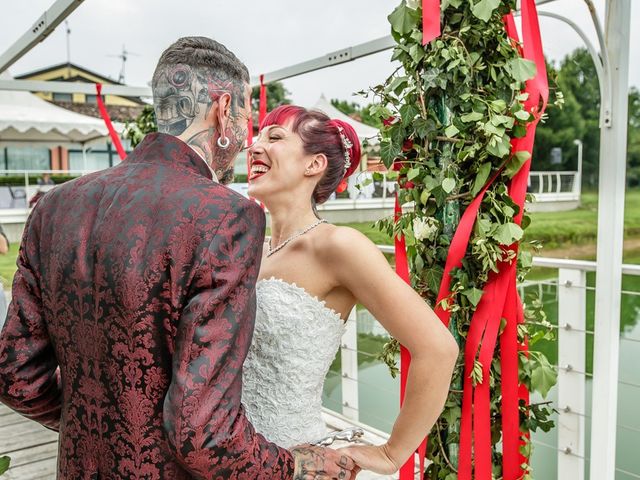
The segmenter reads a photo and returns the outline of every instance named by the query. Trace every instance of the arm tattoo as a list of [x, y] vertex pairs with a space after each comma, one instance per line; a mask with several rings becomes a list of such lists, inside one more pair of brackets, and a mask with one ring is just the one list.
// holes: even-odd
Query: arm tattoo
[[295, 468], [293, 480], [307, 480], [314, 479], [317, 475], [321, 475], [325, 473], [325, 459], [321, 449], [306, 447], [299, 447], [291, 450], [295, 460]]

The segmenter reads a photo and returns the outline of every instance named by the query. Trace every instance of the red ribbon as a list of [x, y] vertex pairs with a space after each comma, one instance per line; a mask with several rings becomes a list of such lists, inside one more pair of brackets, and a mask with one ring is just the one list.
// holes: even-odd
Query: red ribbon
[[259, 116], [258, 121], [260, 129], [264, 120], [267, 114], [267, 97], [266, 86], [264, 82], [264, 75], [260, 75], [260, 84], [259, 107]]
[[[403, 235], [399, 235], [395, 237], [396, 274], [409, 285], [411, 285], [409, 274], [408, 262], [405, 239]], [[401, 369], [400, 367], [401, 379], [400, 405], [403, 406], [406, 391], [406, 387], [411, 359], [409, 351], [401, 344]], [[415, 464], [413, 454], [400, 469], [400, 480], [414, 480]], [[427, 437], [421, 443], [418, 449], [420, 472], [424, 472], [424, 466], [427, 447]], [[402, 212], [399, 201], [397, 191], [395, 197], [394, 217], [396, 224], [402, 215]]]
[[101, 93], [102, 89], [102, 84], [97, 82], [96, 86], [97, 98], [97, 103], [99, 111], [108, 130], [110, 137], [115, 148], [122, 161], [125, 159], [127, 155], [123, 147], [119, 137], [113, 126], [112, 122], [102, 99]]
[[[465, 346], [465, 367], [460, 442], [459, 480], [490, 480], [492, 472], [491, 449], [491, 429], [489, 375], [502, 317], [507, 322], [500, 339], [501, 349], [503, 440], [503, 479], [516, 480], [524, 475], [521, 465], [525, 459], [519, 453], [520, 441], [518, 400], [528, 403], [528, 390], [518, 382], [518, 350], [526, 350], [526, 345], [517, 345], [517, 324], [523, 321], [522, 305], [516, 287], [516, 261], [499, 264], [498, 273], [491, 273], [480, 302], [472, 319]], [[524, 107], [535, 115], [535, 120], [528, 125], [526, 136], [512, 141], [512, 152], [525, 151], [532, 153], [536, 125], [545, 108], [548, 95], [548, 85], [535, 4], [535, 0], [522, 0], [522, 15], [524, 39], [524, 57], [536, 63], [537, 73], [535, 78], [527, 82], [525, 90], [529, 95]], [[530, 165], [530, 159], [511, 180], [508, 194], [521, 209], [514, 219], [514, 223], [521, 223]], [[458, 250], [462, 244], [466, 248], [472, 224], [477, 214], [483, 192], [472, 203], [463, 216], [460, 227], [465, 227], [465, 241], [452, 242], [449, 255], [457, 267], [464, 254], [464, 250]], [[450, 268], [446, 268], [438, 300], [449, 297]], [[471, 376], [476, 359], [482, 364], [482, 381], [473, 387]], [[505, 18], [505, 29], [515, 41], [515, 25], [510, 15]], [[507, 247], [517, 253], [517, 244]]]
[[422, 17], [423, 29], [423, 35], [422, 44], [425, 45], [441, 35], [441, 26], [440, 17], [441, 11], [440, 0], [422, 0], [422, 7], [423, 13]]

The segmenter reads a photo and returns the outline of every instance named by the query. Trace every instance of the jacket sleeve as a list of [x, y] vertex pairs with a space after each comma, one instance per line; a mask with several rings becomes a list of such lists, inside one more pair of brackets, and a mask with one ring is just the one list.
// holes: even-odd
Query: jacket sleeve
[[58, 430], [62, 405], [62, 396], [60, 376], [57, 359], [48, 332], [44, 316], [38, 269], [39, 261], [39, 252], [37, 222], [34, 218], [38, 213], [35, 209], [27, 221], [17, 260], [17, 270], [13, 280], [12, 300], [9, 306], [6, 320], [0, 336], [0, 401], [27, 418], [34, 420], [53, 430]]
[[293, 479], [294, 464], [292, 455], [256, 433], [246, 417], [241, 403], [242, 367], [252, 338], [255, 312], [255, 284], [260, 262], [264, 232], [264, 214], [255, 203], [244, 202], [226, 215], [196, 269], [191, 294], [179, 320], [172, 366], [172, 378], [164, 404], [164, 424], [169, 443], [177, 459], [190, 474], [199, 479]]

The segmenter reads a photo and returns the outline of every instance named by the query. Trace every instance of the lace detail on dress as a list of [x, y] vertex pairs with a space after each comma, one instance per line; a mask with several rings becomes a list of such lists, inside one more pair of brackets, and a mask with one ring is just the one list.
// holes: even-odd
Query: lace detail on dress
[[257, 309], [254, 336], [244, 367], [242, 397], [248, 417], [258, 432], [262, 433], [267, 439], [283, 447], [288, 447], [317, 440], [327, 434], [321, 415], [321, 396], [325, 377], [338, 350], [345, 325], [339, 314], [295, 284], [272, 277], [259, 281], [256, 287], [257, 297]]

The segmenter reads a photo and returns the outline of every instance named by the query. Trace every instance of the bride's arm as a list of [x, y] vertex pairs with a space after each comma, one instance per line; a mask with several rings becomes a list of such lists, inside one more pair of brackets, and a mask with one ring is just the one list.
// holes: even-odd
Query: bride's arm
[[387, 473], [392, 469], [397, 470], [412, 454], [433, 426], [444, 406], [458, 353], [458, 347], [451, 334], [421, 297], [409, 286], [397, 276], [377, 247], [362, 234], [349, 228], [337, 228], [327, 241], [326, 259], [337, 282], [350, 290], [359, 303], [363, 304], [385, 328], [392, 335], [409, 350], [412, 359], [410, 367], [404, 404], [397, 418], [387, 444], [376, 448], [350, 447], [348, 452], [361, 467]]

